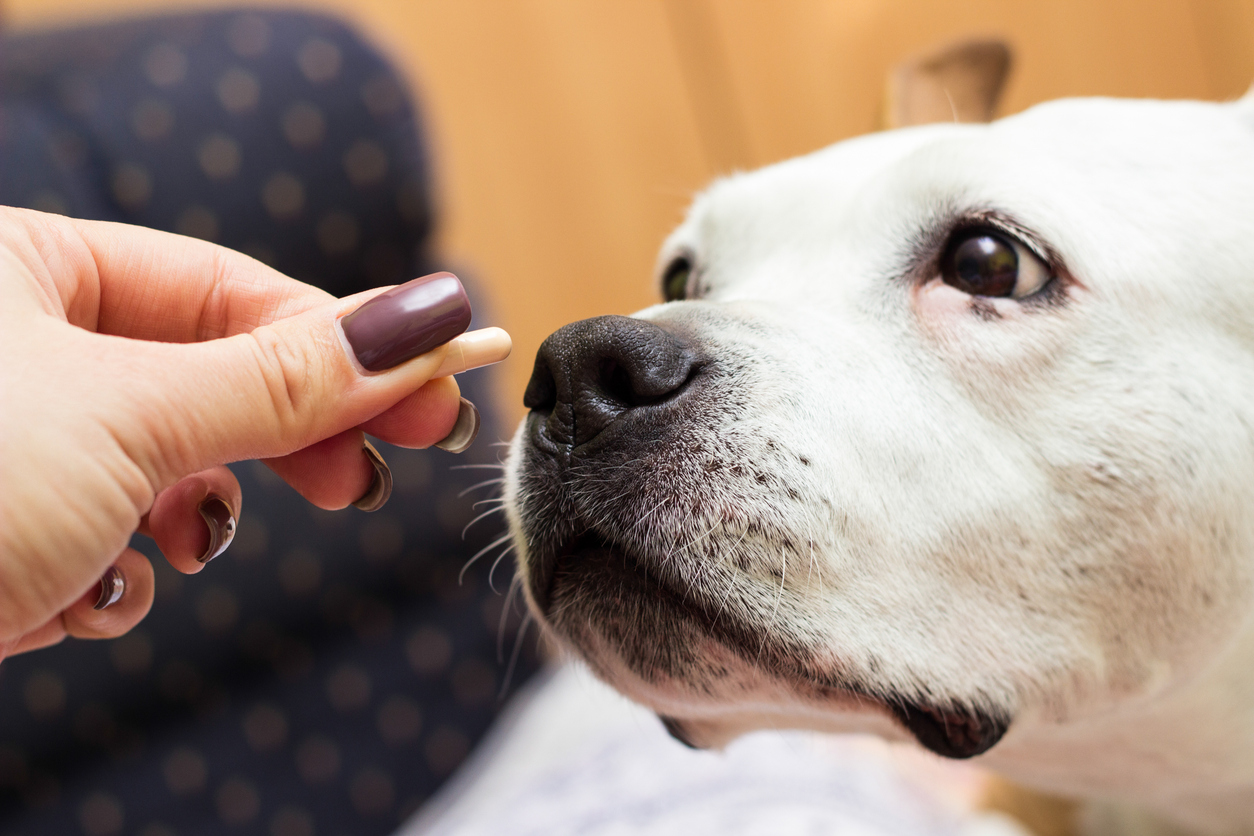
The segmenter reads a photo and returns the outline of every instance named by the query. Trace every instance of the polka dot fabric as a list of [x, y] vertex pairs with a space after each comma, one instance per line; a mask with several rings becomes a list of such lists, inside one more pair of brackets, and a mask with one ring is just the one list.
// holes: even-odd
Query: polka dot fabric
[[334, 20], [297, 14], [237, 13], [172, 18], [3, 40], [3, 94], [6, 121], [0, 194], [7, 203], [80, 216], [121, 220], [213, 240], [251, 254], [296, 278], [317, 283], [337, 295], [406, 278], [416, 257], [422, 261], [431, 223], [427, 171], [408, 94], [390, 67], [369, 47]]
[[[244, 513], [232, 548], [195, 578], [178, 575], [142, 537], [135, 544], [154, 559], [158, 594], [151, 615], [130, 635], [104, 643], [72, 642], [0, 663], [0, 836], [190, 836], [228, 833], [249, 836], [361, 836], [389, 833], [453, 771], [484, 732], [509, 692], [534, 668], [534, 641], [525, 641], [509, 687], [503, 687], [519, 618], [500, 593], [512, 573], [495, 546], [458, 581], [464, 563], [502, 533], [496, 514], [463, 531], [491, 490], [497, 451], [488, 444], [502, 434], [481, 372], [461, 377], [462, 391], [479, 405], [486, 423], [475, 448], [461, 456], [380, 446], [396, 477], [394, 497], [376, 514], [315, 510], [259, 464], [235, 465], [246, 496]], [[0, 202], [179, 231], [251, 253], [282, 270], [341, 295], [437, 269], [426, 247], [431, 226], [427, 170], [409, 97], [388, 66], [352, 33], [331, 19], [295, 13], [232, 12], [163, 19], [0, 40]]]

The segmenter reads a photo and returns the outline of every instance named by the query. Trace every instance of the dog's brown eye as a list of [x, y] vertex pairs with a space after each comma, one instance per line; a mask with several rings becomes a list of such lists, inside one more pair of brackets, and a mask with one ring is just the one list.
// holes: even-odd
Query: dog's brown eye
[[979, 296], [1024, 298], [1039, 290], [1050, 279], [1050, 271], [1045, 263], [1021, 243], [987, 230], [979, 230], [960, 234], [950, 243], [942, 260], [942, 278], [948, 284], [969, 294]]
[[662, 288], [665, 301], [669, 302], [686, 299], [688, 286], [692, 271], [691, 261], [686, 257], [678, 257], [671, 261], [663, 275]]
[[944, 280], [951, 285], [972, 295], [995, 297], [1009, 296], [1014, 289], [1018, 271], [1018, 258], [1013, 247], [999, 237], [985, 232], [981, 232], [961, 238], [951, 247], [942, 271]]

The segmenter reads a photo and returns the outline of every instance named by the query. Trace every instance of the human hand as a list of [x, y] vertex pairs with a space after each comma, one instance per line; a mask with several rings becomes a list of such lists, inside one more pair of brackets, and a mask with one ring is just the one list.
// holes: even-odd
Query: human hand
[[151, 536], [176, 570], [196, 573], [229, 542], [241, 507], [241, 488], [224, 463], [258, 457], [319, 508], [380, 507], [391, 484], [386, 467], [366, 444], [363, 431], [404, 447], [468, 445], [479, 420], [473, 406], [461, 399], [453, 373], [505, 359], [511, 343], [500, 328], [468, 333], [433, 348], [466, 328], [470, 311], [455, 280], [374, 290], [341, 300], [284, 276], [246, 256], [205, 242], [126, 225], [83, 221], [0, 206], [0, 657], [56, 643], [67, 635], [96, 639], [121, 635], [140, 621], [152, 605], [153, 575], [146, 558], [126, 545], [136, 530]]

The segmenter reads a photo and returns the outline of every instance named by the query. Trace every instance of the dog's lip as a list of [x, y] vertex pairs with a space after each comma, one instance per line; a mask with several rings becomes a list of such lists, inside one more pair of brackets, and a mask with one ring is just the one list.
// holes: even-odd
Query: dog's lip
[[[964, 759], [983, 754], [1000, 741], [1010, 727], [1010, 718], [1003, 713], [967, 707], [940, 707], [898, 695], [881, 696], [848, 683], [840, 685], [820, 681], [798, 669], [794, 674], [795, 680], [816, 695], [850, 697], [866, 705], [873, 705], [889, 714], [923, 746], [938, 755], [953, 759]], [[547, 614], [561, 565], [593, 550], [607, 550], [625, 555], [625, 562], [646, 575], [652, 584], [684, 603], [684, 607], [698, 618], [702, 618], [703, 608], [689, 595], [678, 595], [644, 563], [592, 528], [585, 528], [551, 548], [552, 558], [539, 563], [532, 580], [532, 595], [541, 612]], [[691, 741], [676, 732], [681, 726], [678, 720], [664, 718], [669, 732], [687, 745], [694, 745]]]
[[557, 577], [559, 565], [573, 558], [579, 553], [592, 548], [612, 548], [609, 541], [588, 528], [584, 528], [575, 534], [547, 548], [532, 545], [531, 574], [530, 590], [532, 599], [540, 612], [547, 615]]
[[[941, 710], [915, 703], [880, 700], [858, 694], [858, 701], [863, 707], [874, 706], [887, 712], [912, 734], [921, 745], [938, 755], [952, 759], [967, 759], [984, 753], [998, 742], [1009, 728], [1009, 721], [982, 712]], [[686, 722], [680, 718], [659, 714], [659, 718], [670, 736], [687, 747], [695, 749], [707, 748], [707, 744], [693, 734]]]
[[1005, 715], [971, 708], [953, 709], [942, 709], [912, 701], [897, 701], [889, 704], [889, 709], [900, 724], [910, 731], [919, 743], [936, 754], [953, 759], [966, 759], [982, 754], [999, 742], [1009, 728], [1010, 720]]

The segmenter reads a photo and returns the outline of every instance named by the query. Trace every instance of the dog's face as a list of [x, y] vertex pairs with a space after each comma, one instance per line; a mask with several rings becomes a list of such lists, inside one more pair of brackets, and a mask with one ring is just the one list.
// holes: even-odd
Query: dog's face
[[1052, 103], [988, 126], [942, 125], [869, 136], [713, 185], [661, 252], [659, 275], [669, 302], [636, 314], [578, 322], [552, 335], [541, 350], [509, 462], [506, 497], [526, 595], [537, 617], [615, 686], [657, 710], [677, 736], [707, 746], [760, 726], [802, 726], [907, 735], [950, 757], [977, 755], [1005, 738], [1041, 741], [1059, 729], [1151, 703], [1187, 683], [1227, 645], [1251, 609], [1254, 532], [1254, 105], [1077, 100]]

